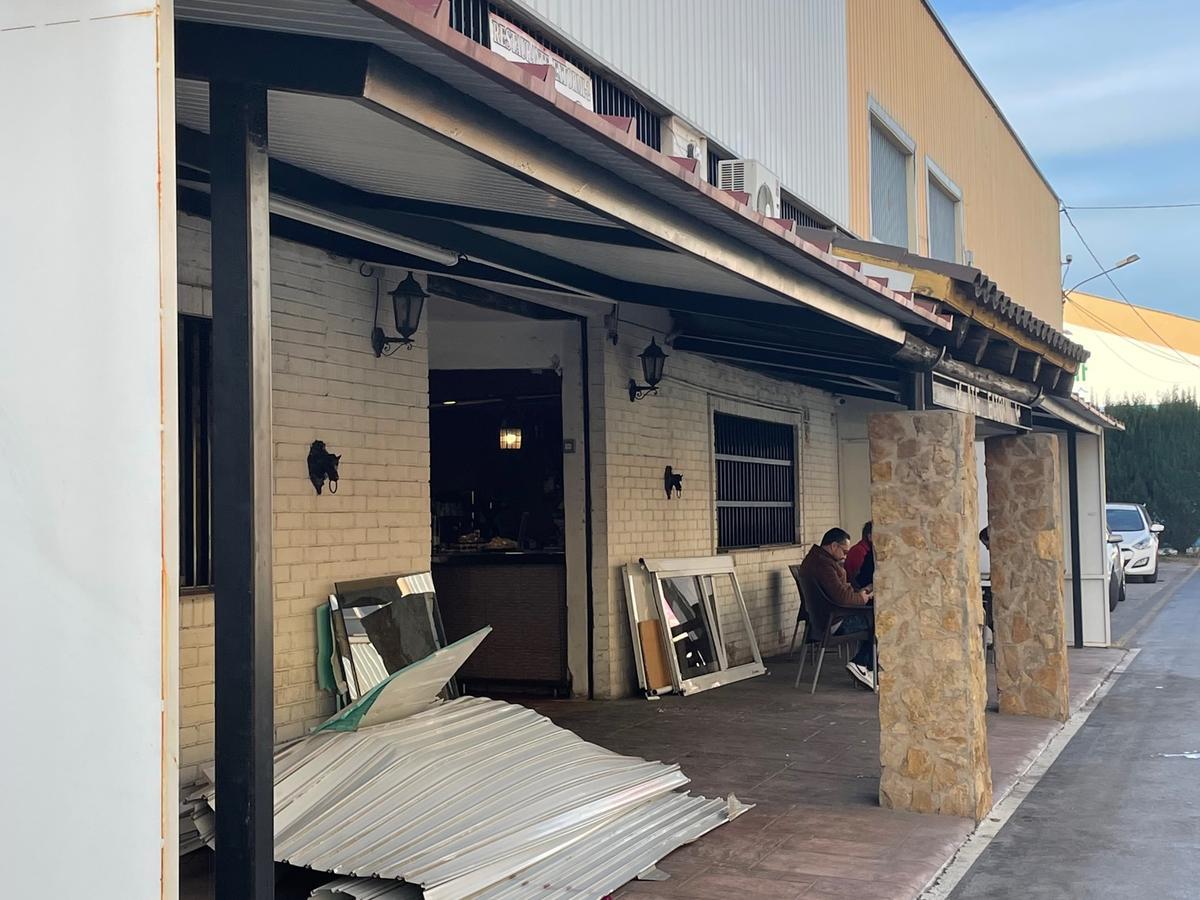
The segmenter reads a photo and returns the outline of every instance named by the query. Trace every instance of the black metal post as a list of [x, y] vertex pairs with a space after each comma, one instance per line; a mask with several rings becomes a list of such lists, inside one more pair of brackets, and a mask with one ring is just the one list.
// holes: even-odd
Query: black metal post
[[586, 621], [587, 635], [587, 657], [588, 699], [595, 699], [595, 660], [594, 632], [595, 622], [594, 591], [593, 495], [592, 474], [591, 435], [590, 383], [589, 357], [590, 353], [588, 321], [583, 315], [578, 319], [580, 327], [583, 434], [582, 441], [584, 474], [585, 532], [585, 550], [587, 609]]
[[1079, 521], [1079, 503], [1077, 433], [1074, 429], [1067, 432], [1070, 532], [1070, 545], [1072, 565], [1072, 593], [1073, 615], [1074, 647], [1080, 648], [1084, 647], [1083, 627], [1081, 556], [1081, 545]]
[[210, 87], [211, 175], [211, 249], [213, 294], [212, 517], [215, 618], [216, 894], [222, 900], [265, 900], [274, 896], [273, 827], [273, 642], [271, 543], [271, 367], [267, 97], [263, 87], [213, 82]]

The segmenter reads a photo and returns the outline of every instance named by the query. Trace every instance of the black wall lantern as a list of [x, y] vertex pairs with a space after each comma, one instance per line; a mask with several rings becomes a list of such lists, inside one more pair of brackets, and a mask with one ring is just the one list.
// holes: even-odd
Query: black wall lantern
[[379, 304], [377, 292], [375, 311], [375, 322], [371, 336], [371, 344], [376, 357], [381, 357], [392, 344], [409, 348], [413, 343], [412, 339], [418, 328], [424, 303], [428, 296], [410, 271], [405, 279], [398, 284], [389, 294], [392, 300], [395, 324], [399, 337], [388, 337], [378, 323]]
[[635, 380], [631, 379], [628, 386], [630, 400], [635, 401], [641, 399], [650, 394], [657, 394], [657, 387], [663, 376], [664, 365], [667, 354], [657, 345], [656, 340], [652, 337], [651, 342], [639, 356], [641, 361], [645, 385], [639, 385]]

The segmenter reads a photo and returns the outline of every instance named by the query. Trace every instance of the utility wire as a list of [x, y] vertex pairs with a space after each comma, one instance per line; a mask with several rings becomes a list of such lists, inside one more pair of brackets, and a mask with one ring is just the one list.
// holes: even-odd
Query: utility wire
[[1200, 208], [1200, 202], [1187, 202], [1183, 203], [1153, 204], [1107, 205], [1077, 205], [1063, 206], [1063, 210], [1158, 210], [1173, 209]]
[[[1104, 271], [1104, 276], [1120, 297], [1134, 312], [1137, 317], [1159, 340], [1163, 345], [1175, 353], [1179, 359], [1187, 364], [1200, 369], [1199, 365], [1183, 354], [1161, 335], [1146, 319], [1136, 305], [1132, 303], [1116, 283], [1110, 272]], [[1074, 222], [1067, 207], [1063, 206], [1062, 212], [1084, 248], [1097, 266], [1103, 271], [1105, 267], [1088, 243]]]
[[[1168, 362], [1179, 363], [1179, 359], [1163, 350], [1158, 349], [1112, 324], [1077, 302], [1068, 298], [1068, 302], [1072, 304], [1074, 308], [1102, 326], [1102, 330], [1106, 330], [1111, 334], [1123, 336], [1142, 345], [1139, 349], [1148, 354]], [[1131, 366], [1147, 377], [1158, 379], [1157, 377]], [[1121, 357], [1125, 354], [1116, 354]]]

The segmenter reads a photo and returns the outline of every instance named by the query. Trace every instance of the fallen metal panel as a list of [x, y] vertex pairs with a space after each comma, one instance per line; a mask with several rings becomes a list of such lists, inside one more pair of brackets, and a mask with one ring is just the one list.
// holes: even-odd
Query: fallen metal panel
[[[275, 858], [280, 861], [359, 879], [384, 879], [379, 885], [345, 881], [326, 886], [318, 896], [405, 900], [414, 895], [396, 891], [398, 881], [423, 888], [426, 900], [476, 897], [501, 899], [528, 896], [530, 884], [551, 885], [537, 895], [548, 897], [602, 896], [651, 866], [670, 851], [737, 815], [743, 808], [736, 801], [710, 800], [678, 792], [689, 781], [677, 766], [627, 757], [588, 743], [530, 709], [502, 702], [469, 697], [435, 705], [409, 716], [358, 730], [319, 732], [277, 751], [275, 763]], [[208, 799], [195, 824], [202, 834], [204, 814], [215, 800], [211, 786], [191, 796]]]
[[421, 900], [423, 893], [418, 887], [397, 882], [375, 879], [344, 878], [322, 886], [312, 892], [310, 896], [319, 900]]
[[[425, 900], [447, 900], [468, 896], [475, 900], [524, 900], [532, 895], [549, 900], [577, 900], [604, 896], [644, 873], [676, 848], [693, 841], [749, 809], [734, 798], [710, 800], [674, 792], [643, 805], [628, 814], [607, 821], [570, 849], [528, 867], [517, 875], [471, 893], [458, 893], [470, 889], [468, 884], [456, 884], [446, 889], [435, 888], [424, 892]], [[337, 891], [356, 900], [405, 900], [412, 894], [390, 893], [396, 883], [380, 879], [344, 879], [319, 888], [312, 896], [340, 900]]]

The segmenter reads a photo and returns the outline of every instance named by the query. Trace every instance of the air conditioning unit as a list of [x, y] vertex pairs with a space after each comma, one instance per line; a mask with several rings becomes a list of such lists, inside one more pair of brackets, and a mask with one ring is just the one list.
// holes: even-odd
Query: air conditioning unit
[[776, 218], [781, 217], [780, 179], [756, 160], [734, 159], [718, 161], [718, 187], [722, 190], [743, 192], [749, 195], [749, 203], [757, 211], [766, 216]]
[[701, 177], [705, 177], [705, 168], [707, 164], [707, 140], [703, 133], [678, 116], [669, 116], [662, 119], [662, 152], [668, 155], [684, 158], [695, 158], [698, 162], [698, 171]]

